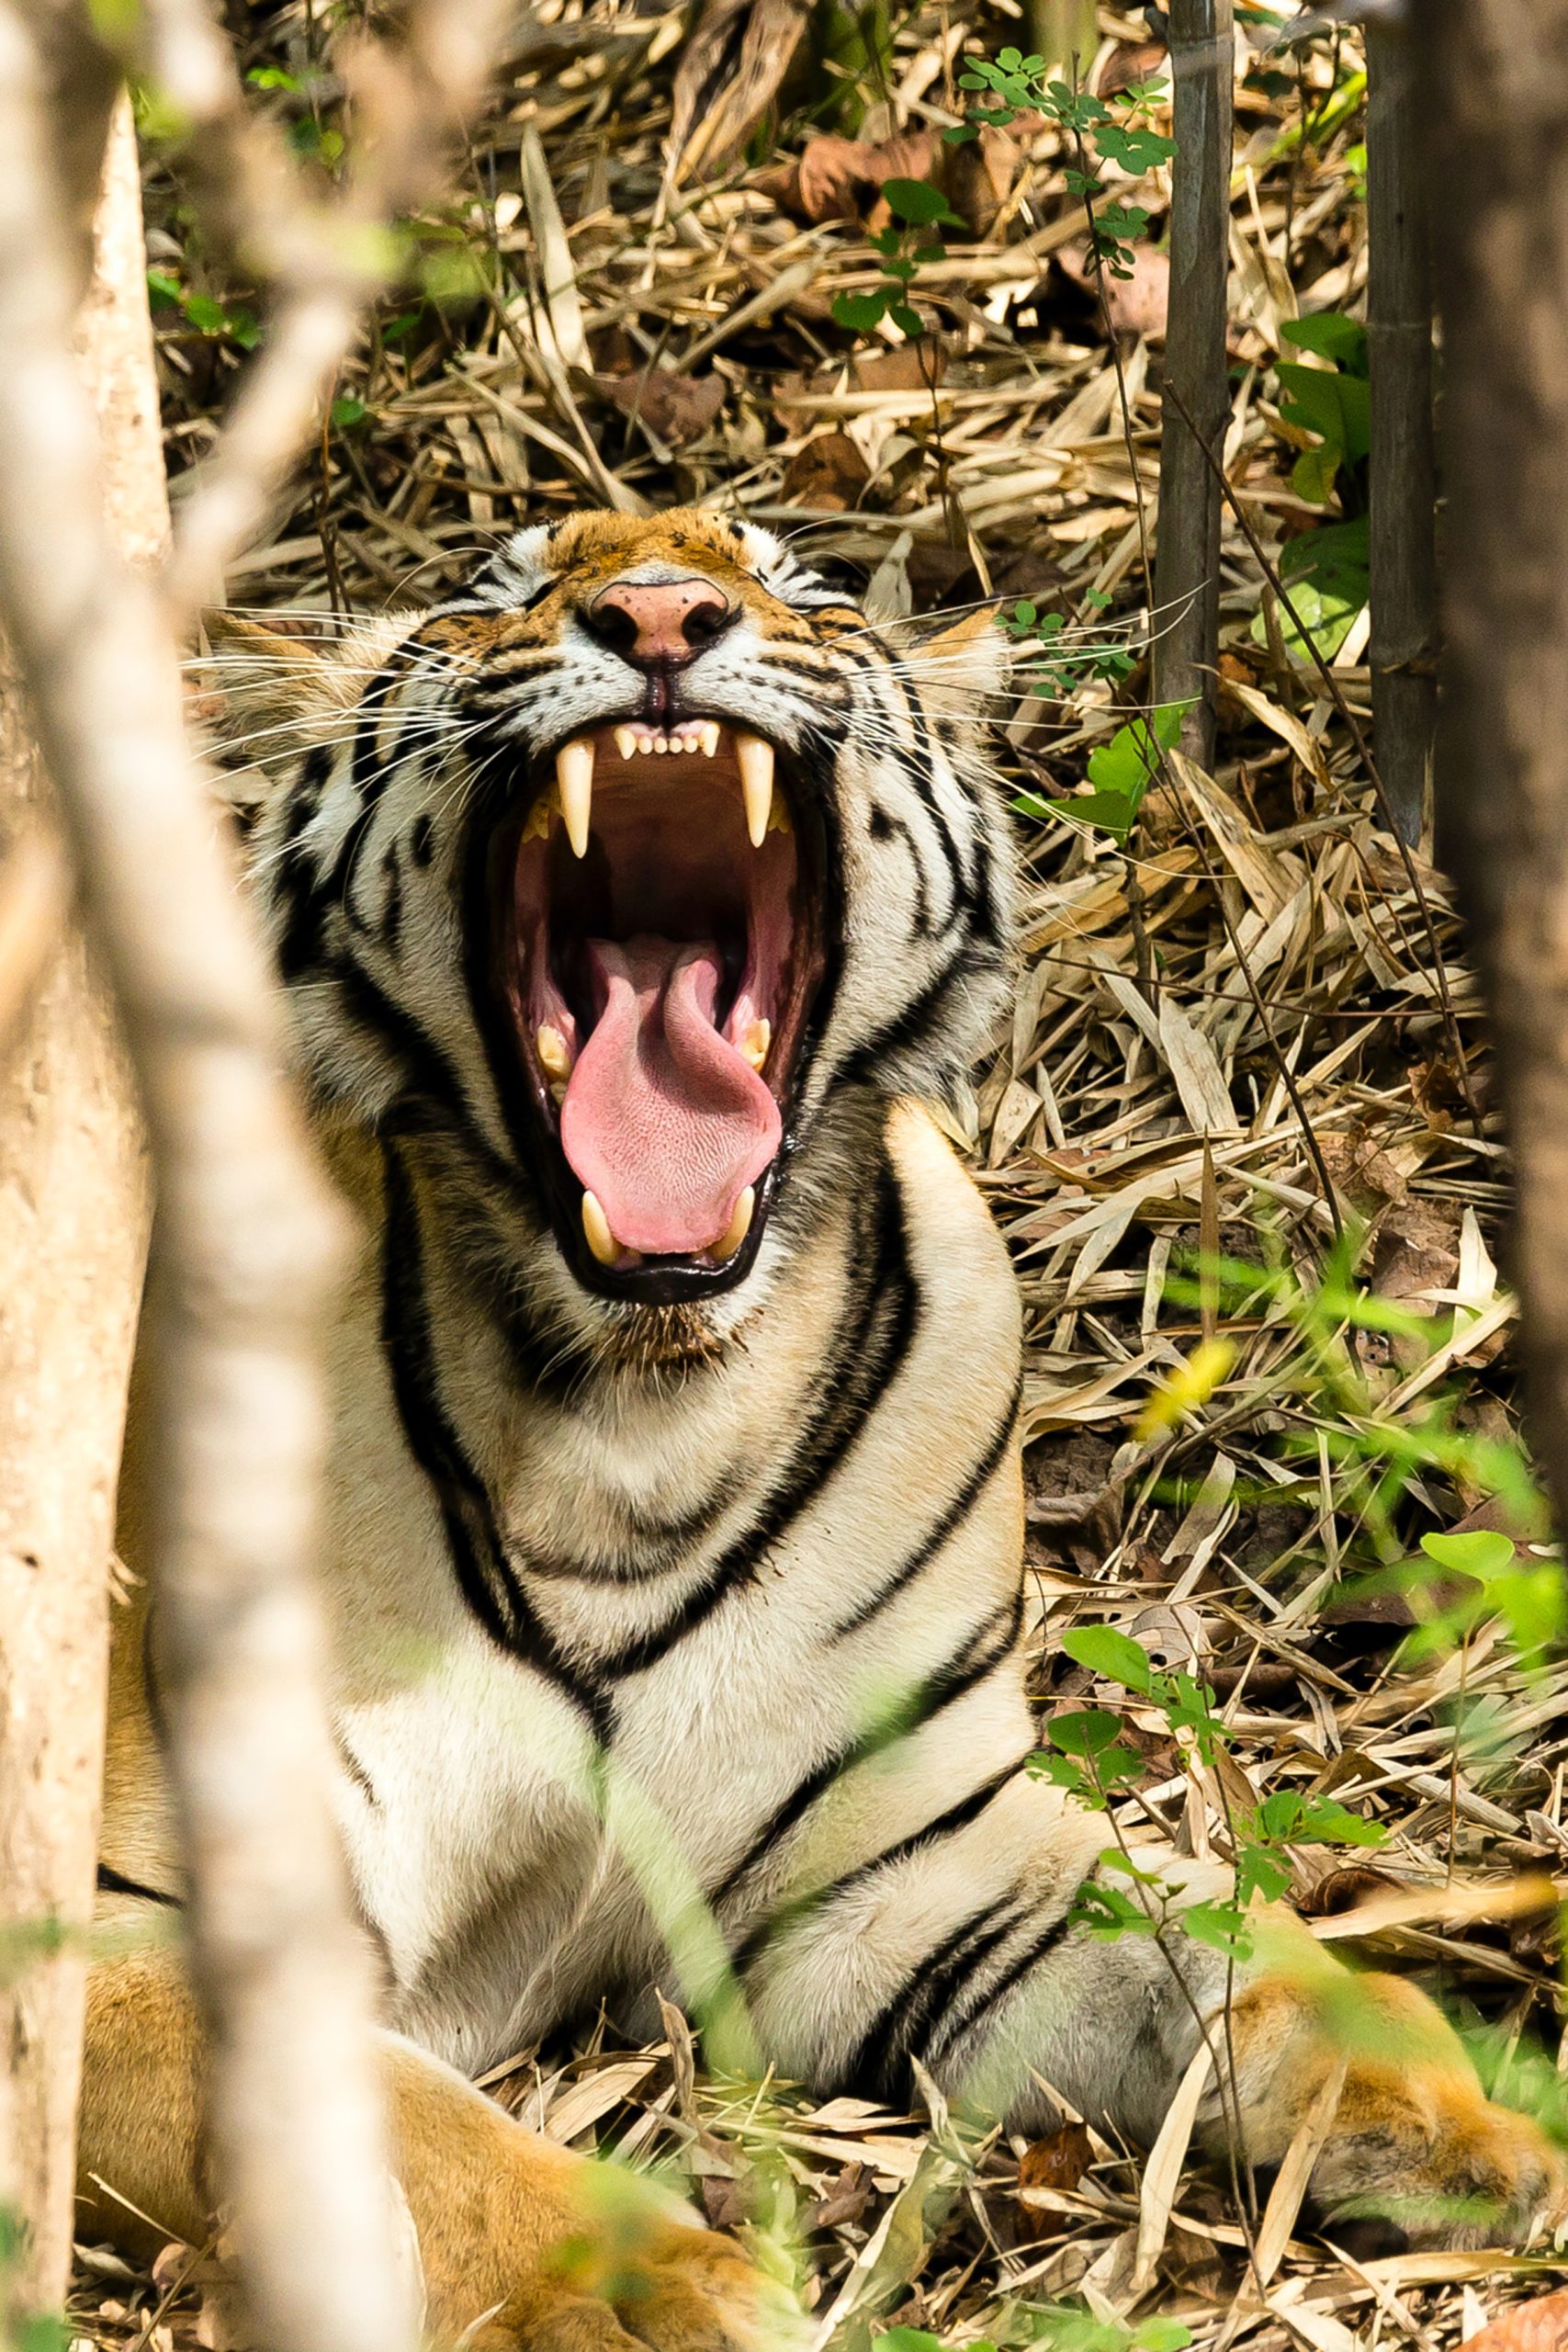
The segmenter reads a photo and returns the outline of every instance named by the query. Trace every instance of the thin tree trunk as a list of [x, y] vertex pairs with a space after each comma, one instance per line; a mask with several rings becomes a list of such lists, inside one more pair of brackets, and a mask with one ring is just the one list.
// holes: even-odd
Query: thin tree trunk
[[1047, 67], [1070, 68], [1076, 61], [1079, 80], [1086, 80], [1092, 67], [1100, 41], [1096, 0], [1030, 0], [1028, 14], [1029, 36], [1032, 48], [1044, 58]]
[[1444, 334], [1444, 692], [1437, 765], [1439, 848], [1461, 885], [1491, 1010], [1502, 1097], [1517, 1165], [1517, 1209], [1511, 1269], [1521, 1296], [1523, 1349], [1536, 1455], [1562, 1529], [1568, 1529], [1568, 0], [1427, 0], [1418, 46], [1432, 217], [1443, 223], [1432, 244]]
[[[1226, 298], [1235, 58], [1232, 0], [1170, 0], [1169, 30], [1173, 87], [1173, 139], [1170, 279], [1164, 369], [1215, 458], [1221, 458], [1229, 413]], [[1218, 640], [1222, 503], [1219, 481], [1183, 417], [1169, 404], [1162, 428], [1154, 631], [1156, 694], [1161, 703], [1196, 699], [1197, 707], [1183, 725], [1182, 748], [1200, 766], [1212, 766]]]
[[1420, 839], [1437, 714], [1435, 492], [1432, 399], [1432, 301], [1427, 213], [1412, 36], [1404, 27], [1369, 23], [1365, 29], [1369, 75], [1368, 132], [1369, 254], [1368, 325], [1371, 381], [1371, 667], [1376, 759], [1402, 837], [1412, 845]]
[[[128, 1371], [145, 1250], [145, 1189], [139, 1125], [112, 1012], [70, 913], [65, 865], [53, 842], [51, 808], [8, 657], [0, 646], [0, 876], [10, 877], [8, 1006], [0, 1006], [0, 2193], [23, 2227], [19, 2256], [0, 2290], [0, 2341], [10, 2315], [62, 2307], [69, 2267], [87, 1924], [92, 1909], [102, 1751], [113, 1514]], [[82, 316], [78, 347], [106, 441], [109, 528], [122, 554], [139, 561], [161, 554], [168, 533], [134, 142], [127, 107], [114, 123], [97, 220], [95, 276]]]

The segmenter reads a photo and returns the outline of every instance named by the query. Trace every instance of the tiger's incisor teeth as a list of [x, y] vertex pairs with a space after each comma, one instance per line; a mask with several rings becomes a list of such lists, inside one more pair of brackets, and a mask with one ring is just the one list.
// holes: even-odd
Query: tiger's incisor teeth
[[539, 1063], [551, 1080], [563, 1080], [570, 1077], [572, 1066], [570, 1054], [564, 1035], [551, 1024], [541, 1024], [536, 1031], [536, 1050]]
[[556, 756], [556, 768], [564, 825], [574, 854], [580, 859], [585, 855], [589, 841], [594, 768], [594, 748], [591, 741], [577, 739], [561, 746]]
[[703, 722], [699, 731], [700, 747], [704, 755], [711, 760], [716, 755], [721, 737], [721, 727], [715, 721]]
[[766, 1061], [772, 1040], [771, 1023], [765, 1018], [758, 1018], [748, 1024], [740, 1047], [741, 1055], [756, 1071], [760, 1072]]
[[760, 850], [764, 840], [773, 802], [774, 773], [774, 752], [772, 744], [756, 735], [738, 730], [735, 740], [749, 837], [752, 846]]
[[581, 1203], [581, 1216], [585, 1237], [592, 1253], [599, 1262], [607, 1266], [615, 1264], [621, 1254], [602, 1205], [592, 1191], [584, 1191]]
[[623, 761], [629, 760], [638, 748], [637, 735], [631, 726], [620, 726], [614, 730], [614, 738], [619, 755]]
[[751, 1223], [755, 1205], [755, 1189], [748, 1185], [739, 1196], [729, 1223], [724, 1235], [712, 1247], [712, 1255], [722, 1263], [733, 1257], [745, 1239]]

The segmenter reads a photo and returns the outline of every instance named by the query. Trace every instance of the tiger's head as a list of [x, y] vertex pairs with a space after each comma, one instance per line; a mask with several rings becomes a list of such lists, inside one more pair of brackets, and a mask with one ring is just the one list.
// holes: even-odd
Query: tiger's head
[[253, 870], [317, 1096], [376, 1132], [435, 1137], [446, 1165], [474, 1189], [532, 1295], [584, 1318], [703, 1301], [731, 1322], [787, 1254], [789, 1236], [845, 1175], [842, 1148], [879, 1096], [946, 1096], [976, 1054], [1004, 989], [1014, 889], [1009, 822], [983, 750], [987, 699], [1002, 685], [1003, 643], [986, 613], [889, 640], [766, 532], [682, 509], [646, 520], [597, 513], [520, 533], [439, 606], [368, 622], [323, 644], [227, 616], [217, 631], [231, 731], [268, 783], [253, 836]]

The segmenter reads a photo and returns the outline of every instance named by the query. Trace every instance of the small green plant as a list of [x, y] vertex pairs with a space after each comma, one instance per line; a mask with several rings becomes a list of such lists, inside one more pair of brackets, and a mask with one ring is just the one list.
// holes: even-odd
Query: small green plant
[[[1081, 1888], [1074, 1907], [1075, 1921], [1091, 1935], [1113, 1938], [1128, 1933], [1157, 1935], [1170, 1926], [1239, 1960], [1249, 1957], [1255, 1945], [1249, 1908], [1255, 1899], [1275, 1901], [1288, 1890], [1293, 1873], [1288, 1849], [1295, 1841], [1374, 1847], [1383, 1842], [1384, 1830], [1329, 1797], [1280, 1789], [1251, 1807], [1231, 1806], [1228, 1825], [1234, 1849], [1235, 1900], [1182, 1905], [1156, 1874], [1144, 1871], [1120, 1843], [1101, 1855], [1099, 1874]], [[1212, 1771], [1230, 1736], [1214, 1707], [1213, 1693], [1190, 1672], [1159, 1670], [1136, 1641], [1113, 1626], [1100, 1624], [1073, 1628], [1063, 1636], [1062, 1649], [1076, 1664], [1129, 1691], [1163, 1715], [1173, 1736]], [[1120, 1718], [1110, 1710], [1091, 1708], [1056, 1715], [1044, 1728], [1048, 1746], [1030, 1760], [1030, 1771], [1060, 1786], [1091, 1810], [1107, 1813], [1114, 1794], [1143, 1774], [1144, 1758], [1122, 1735]], [[1127, 1879], [1136, 1891], [1129, 1895], [1113, 1879]]]
[[1035, 113], [1055, 124], [1072, 140], [1077, 164], [1065, 174], [1068, 190], [1086, 203], [1095, 265], [1122, 278], [1133, 276], [1133, 244], [1146, 232], [1150, 215], [1145, 207], [1104, 200], [1106, 190], [1100, 172], [1107, 162], [1137, 177], [1176, 154], [1175, 141], [1151, 128], [1145, 118], [1163, 99], [1158, 85], [1134, 84], [1109, 101], [1057, 79], [1046, 79], [1044, 58], [1005, 47], [994, 62], [981, 54], [966, 54], [959, 85], [966, 91], [989, 93], [995, 103], [987, 107], [971, 106], [965, 121], [944, 131], [944, 140], [955, 144], [978, 137], [983, 129], [1008, 127], [1022, 114]]
[[[1299, 535], [1282, 545], [1279, 567], [1296, 611], [1322, 653], [1332, 659], [1369, 597], [1368, 469], [1371, 446], [1367, 332], [1357, 321], [1326, 312], [1281, 323], [1281, 340], [1327, 364], [1316, 366], [1282, 359], [1276, 364], [1280, 420], [1294, 432], [1314, 434], [1316, 442], [1298, 454], [1292, 469], [1292, 489], [1308, 504], [1325, 506], [1335, 500], [1345, 520]], [[1256, 642], [1268, 642], [1262, 616], [1253, 625]], [[1293, 628], [1288, 628], [1292, 651], [1305, 654]]]
[[[1020, 648], [1031, 650], [1036, 666], [1016, 672], [1020, 683], [1036, 693], [1047, 693], [1064, 700], [1088, 680], [1123, 684], [1136, 666], [1139, 649], [1127, 639], [1107, 636], [1099, 643], [1070, 642], [1074, 635], [1062, 613], [1042, 613], [1032, 600], [1018, 600], [1010, 612], [998, 616], [1000, 624]], [[1097, 616], [1105, 613], [1112, 601], [1108, 591], [1091, 589], [1085, 592], [1082, 604]]]
[[1087, 770], [1088, 793], [1057, 799], [1026, 792], [1016, 795], [1011, 804], [1018, 812], [1043, 820], [1062, 819], [1103, 829], [1120, 844], [1127, 839], [1146, 790], [1158, 771], [1163, 754], [1176, 744], [1183, 719], [1194, 706], [1190, 699], [1156, 707], [1146, 717], [1135, 717], [1090, 754]]
[[843, 293], [835, 297], [831, 308], [835, 322], [862, 334], [873, 333], [886, 318], [910, 338], [922, 334], [926, 324], [910, 300], [910, 287], [921, 264], [944, 258], [946, 247], [932, 232], [940, 225], [962, 226], [939, 189], [925, 181], [894, 178], [885, 184], [881, 193], [895, 218], [893, 223], [869, 239], [880, 260], [884, 284], [865, 293]]
[[225, 339], [246, 350], [253, 348], [261, 337], [261, 324], [254, 312], [245, 304], [226, 305], [211, 296], [185, 288], [176, 277], [159, 268], [149, 268], [145, 277], [153, 311], [175, 310], [190, 328], [206, 337]]

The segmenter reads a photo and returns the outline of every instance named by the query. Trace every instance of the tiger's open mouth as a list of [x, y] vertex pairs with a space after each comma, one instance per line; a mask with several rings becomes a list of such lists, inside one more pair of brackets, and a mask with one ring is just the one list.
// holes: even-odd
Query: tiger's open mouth
[[568, 741], [491, 847], [491, 970], [513, 1037], [558, 1238], [580, 1280], [600, 1294], [659, 1305], [691, 1299], [738, 1282], [752, 1261], [767, 1218], [824, 958], [822, 828], [785, 755], [764, 738], [716, 718], [684, 716], [664, 731], [641, 720], [605, 727]]

